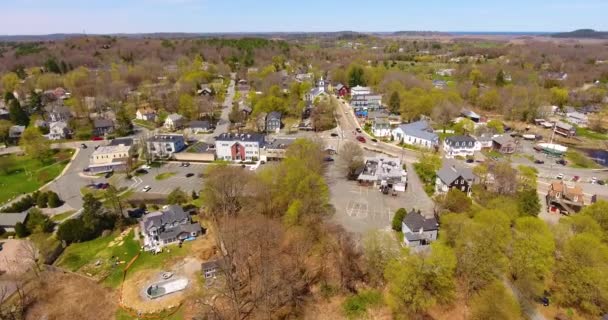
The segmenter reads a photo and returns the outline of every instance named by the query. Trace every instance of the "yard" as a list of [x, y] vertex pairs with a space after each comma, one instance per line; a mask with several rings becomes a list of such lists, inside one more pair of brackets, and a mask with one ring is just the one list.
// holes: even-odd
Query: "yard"
[[149, 130], [153, 130], [156, 129], [156, 124], [152, 122], [143, 120], [136, 119], [132, 122], [136, 125], [145, 128]]
[[173, 172], [164, 172], [166, 173], [157, 174], [159, 175], [155, 176], [155, 180], [165, 180], [175, 175], [177, 173]]
[[49, 162], [43, 163], [28, 156], [20, 156], [15, 154], [5, 155], [0, 160], [3, 167], [0, 171], [0, 204], [4, 203], [13, 198], [19, 195], [33, 192], [37, 190], [42, 186], [58, 176], [69, 162], [74, 150], [55, 150], [53, 157]]

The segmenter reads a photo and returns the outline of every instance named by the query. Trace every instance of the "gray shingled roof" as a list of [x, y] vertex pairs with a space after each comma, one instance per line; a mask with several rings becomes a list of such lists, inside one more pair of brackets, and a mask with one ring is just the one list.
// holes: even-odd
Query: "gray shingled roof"
[[513, 138], [508, 135], [501, 135], [493, 138], [493, 141], [499, 144], [500, 145], [504, 145], [510, 143], [514, 143], [515, 141]]
[[411, 123], [402, 125], [398, 127], [406, 134], [410, 136], [430, 141], [437, 141], [438, 137], [435, 133], [431, 131], [430, 127], [427, 121], [422, 120]]
[[404, 217], [403, 222], [413, 233], [418, 232], [421, 228], [424, 231], [429, 231], [438, 230], [439, 225], [437, 221], [434, 217], [432, 218], [426, 218], [421, 215], [420, 212], [412, 210]]
[[471, 145], [474, 145], [476, 141], [476, 139], [470, 136], [460, 135], [458, 136], [451, 136], [446, 138], [445, 143], [449, 145], [449, 146], [453, 146], [456, 142], [464, 142]]
[[190, 223], [188, 224], [182, 224], [177, 226], [177, 227], [166, 229], [158, 235], [159, 239], [163, 240], [167, 239], [176, 238], [181, 234], [183, 233], [187, 233], [188, 235], [193, 232], [195, 232], [200, 233], [202, 229], [201, 230], [201, 226], [197, 223]]
[[169, 205], [161, 211], [154, 212], [149, 214], [144, 217], [144, 225], [146, 229], [147, 229], [153, 226], [159, 228], [166, 224], [171, 224], [177, 221], [181, 221], [188, 218], [188, 214], [184, 212], [184, 211], [180, 206], [176, 205]]
[[0, 213], [0, 226], [7, 227], [14, 227], [18, 222], [23, 223], [26, 219], [29, 212], [25, 211], [26, 212], [16, 213]]
[[273, 111], [269, 113], [268, 113], [266, 118], [267, 122], [269, 120], [280, 120], [282, 117], [282, 113], [278, 111]]
[[445, 159], [442, 167], [437, 173], [437, 177], [442, 180], [446, 184], [450, 184], [455, 181], [458, 177], [462, 177], [466, 180], [474, 180], [475, 176], [473, 173], [471, 168], [459, 166], [454, 160]]

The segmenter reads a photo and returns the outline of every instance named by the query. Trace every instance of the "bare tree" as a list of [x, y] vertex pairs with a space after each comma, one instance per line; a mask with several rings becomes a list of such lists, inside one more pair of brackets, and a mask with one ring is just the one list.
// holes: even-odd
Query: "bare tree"
[[364, 156], [362, 148], [357, 143], [350, 141], [346, 141], [342, 146], [339, 151], [338, 158], [338, 163], [340, 167], [348, 178], [353, 178], [354, 174], [364, 165]]

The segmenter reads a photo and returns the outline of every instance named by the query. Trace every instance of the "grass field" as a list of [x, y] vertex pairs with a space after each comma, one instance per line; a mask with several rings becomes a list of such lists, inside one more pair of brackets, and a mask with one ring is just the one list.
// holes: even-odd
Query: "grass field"
[[50, 161], [43, 163], [28, 156], [20, 156], [13, 154], [2, 156], [0, 165], [8, 167], [0, 169], [0, 204], [4, 203], [18, 195], [34, 192], [49, 181], [51, 181], [60, 174], [68, 163], [74, 151], [70, 150], [57, 150]]
[[51, 217], [51, 220], [54, 222], [59, 222], [70, 216], [76, 212], [76, 210], [71, 210], [61, 213], [60, 213]]
[[608, 135], [606, 134], [600, 133], [593, 131], [590, 130], [586, 128], [580, 128], [580, 127], [576, 129], [576, 135], [579, 137], [583, 137], [595, 140], [608, 140]]
[[165, 180], [175, 175], [177, 173], [173, 172], [164, 172], [166, 173], [157, 174], [159, 175], [155, 176], [155, 180]]
[[149, 130], [153, 130], [156, 128], [156, 124], [153, 123], [148, 121], [136, 119], [132, 121], [134, 122], [133, 123], [141, 127], [143, 127]]

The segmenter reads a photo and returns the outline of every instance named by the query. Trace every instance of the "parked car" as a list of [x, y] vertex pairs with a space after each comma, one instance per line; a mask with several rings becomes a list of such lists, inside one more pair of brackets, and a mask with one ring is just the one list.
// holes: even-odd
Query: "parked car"
[[192, 177], [193, 175], [194, 177], [194, 173], [187, 173], [185, 176], [188, 178]]
[[603, 180], [598, 180], [597, 183], [599, 185], [605, 185], [605, 181]]
[[362, 136], [357, 136], [356, 138], [359, 142], [364, 143], [366, 143], [366, 139]]
[[324, 160], [326, 162], [332, 162], [335, 160], [331, 157], [325, 157]]
[[92, 141], [100, 141], [104, 139], [102, 138], [97, 136], [93, 136], [92, 139]]
[[597, 177], [592, 177], [590, 183], [592, 184], [596, 184], [598, 181]]
[[87, 145], [83, 143], [81, 145], [82, 150], [83, 149], [87, 149]]
[[564, 178], [564, 174], [562, 173], [561, 173], [557, 175], [556, 178], [556, 179], [561, 180]]
[[340, 135], [337, 133], [331, 133], [331, 136], [333, 137], [337, 137]]
[[145, 169], [142, 168], [138, 169], [135, 171], [137, 175], [138, 174], [146, 174], [149, 172]]
[[142, 190], [142, 192], [147, 192], [152, 189], [151, 188], [149, 185], [146, 185]]
[[183, 162], [179, 165], [182, 167], [189, 167], [190, 165], [190, 163], [188, 162]]
[[563, 166], [567, 165], [567, 161], [564, 159], [560, 159], [556, 161], [556, 163], [561, 165]]
[[473, 163], [474, 162], [474, 158], [467, 158], [466, 161], [468, 163]]
[[550, 302], [549, 298], [545, 296], [544, 296], [540, 298], [539, 301], [542, 305], [546, 307], [547, 306], [549, 306]]
[[535, 159], [534, 162], [536, 164], [544, 164], [544, 161], [540, 159]]
[[361, 131], [362, 133], [361, 128], [356, 128], [356, 132], [361, 133]]
[[375, 138], [372, 138], [371, 141], [376, 143], [379, 141]]
[[107, 179], [111, 177], [113, 175], [113, 171], [109, 171], [111, 172], [107, 172], [104, 177]]
[[580, 177], [576, 175], [575, 175], [572, 180], [572, 181], [576, 182], [579, 181]]
[[142, 169], [149, 170], [152, 168], [148, 165], [146, 164], [144, 165], [143, 165], [139, 168]]
[[89, 167], [85, 167], [84, 169], [83, 167], [83, 172], [89, 172], [90, 170], [90, 168]]

